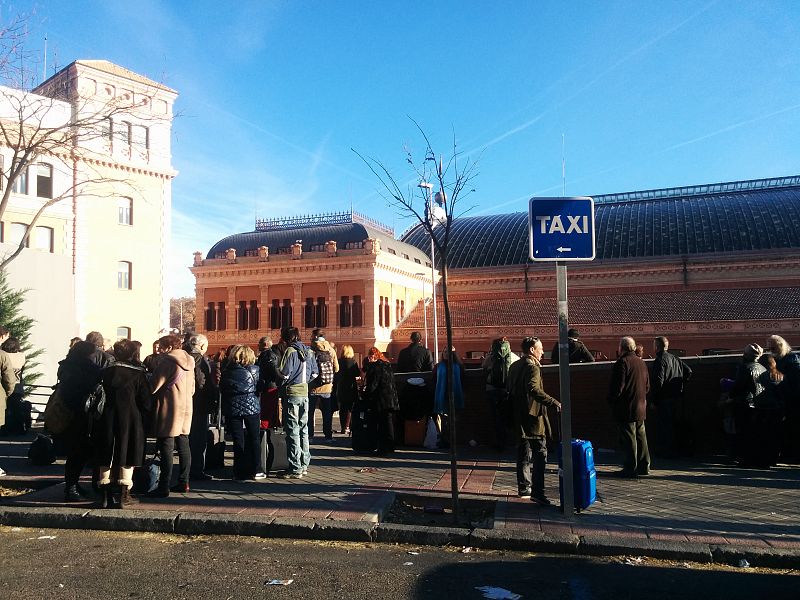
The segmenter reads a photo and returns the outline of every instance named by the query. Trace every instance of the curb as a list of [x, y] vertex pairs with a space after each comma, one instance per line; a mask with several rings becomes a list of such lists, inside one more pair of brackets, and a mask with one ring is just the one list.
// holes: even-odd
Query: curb
[[206, 513], [174, 513], [132, 509], [119, 510], [81, 508], [0, 506], [0, 525], [36, 528], [153, 532], [186, 535], [236, 535], [269, 538], [405, 544], [428, 546], [468, 546], [490, 550], [527, 551], [544, 553], [598, 556], [638, 555], [661, 559], [727, 564], [737, 566], [744, 559], [753, 567], [780, 568], [800, 568], [800, 550], [789, 549], [679, 542], [634, 538], [622, 539], [599, 535], [552, 534], [543, 532], [507, 529], [475, 529], [423, 526], [363, 521], [348, 521]]

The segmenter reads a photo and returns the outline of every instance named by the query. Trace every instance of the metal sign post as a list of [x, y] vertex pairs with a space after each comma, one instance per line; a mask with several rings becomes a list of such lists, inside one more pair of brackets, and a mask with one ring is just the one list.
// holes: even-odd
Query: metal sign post
[[556, 266], [557, 284], [557, 300], [559, 331], [559, 370], [561, 413], [559, 417], [561, 421], [561, 482], [563, 493], [562, 512], [569, 517], [574, 514], [573, 466], [571, 444], [572, 437], [571, 428], [571, 406], [569, 360], [568, 323], [567, 268], [565, 264], [558, 262]]
[[570, 519], [574, 514], [574, 473], [571, 443], [572, 439], [568, 325], [567, 261], [592, 261], [595, 255], [594, 216], [594, 205], [591, 197], [572, 198], [531, 198], [529, 205], [529, 255], [532, 261], [556, 262], [558, 324], [559, 328], [559, 371], [561, 411], [561, 467], [559, 471], [562, 489], [562, 512]]

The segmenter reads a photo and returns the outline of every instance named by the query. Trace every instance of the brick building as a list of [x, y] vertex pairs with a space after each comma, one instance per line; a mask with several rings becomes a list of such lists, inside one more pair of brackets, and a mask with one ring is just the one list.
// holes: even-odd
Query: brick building
[[[753, 340], [763, 344], [768, 334], [782, 333], [791, 343], [800, 337], [800, 176], [596, 196], [597, 260], [569, 266], [569, 319], [598, 357], [613, 356], [619, 337], [629, 334], [647, 341], [658, 335], [669, 335], [673, 348], [692, 355], [715, 349], [739, 349]], [[228, 236], [213, 246], [205, 259], [197, 252], [192, 270], [197, 280], [197, 306], [206, 309], [199, 329], [207, 334], [214, 348], [240, 341], [253, 344], [265, 333], [276, 337], [281, 324], [298, 326], [305, 340], [313, 327], [322, 326], [337, 344], [350, 343], [359, 354], [373, 344], [394, 356], [406, 344], [411, 331], [425, 329], [423, 297], [430, 293], [430, 241], [421, 226], [410, 229], [398, 241], [390, 230], [353, 212], [309, 218], [279, 219], [257, 223], [256, 231]], [[494, 338], [505, 334], [516, 347], [524, 334], [542, 336], [547, 350], [558, 335], [554, 265], [528, 262], [527, 212], [459, 218], [452, 223], [450, 256], [449, 291], [456, 348], [461, 356], [478, 358]], [[439, 345], [444, 346], [443, 311], [439, 302]]]

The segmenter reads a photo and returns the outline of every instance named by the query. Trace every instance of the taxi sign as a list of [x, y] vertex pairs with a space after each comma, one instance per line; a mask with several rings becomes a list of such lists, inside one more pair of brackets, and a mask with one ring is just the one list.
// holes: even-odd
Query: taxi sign
[[532, 261], [592, 261], [595, 257], [594, 203], [592, 197], [552, 197], [550, 198], [531, 198], [529, 202], [529, 256]]

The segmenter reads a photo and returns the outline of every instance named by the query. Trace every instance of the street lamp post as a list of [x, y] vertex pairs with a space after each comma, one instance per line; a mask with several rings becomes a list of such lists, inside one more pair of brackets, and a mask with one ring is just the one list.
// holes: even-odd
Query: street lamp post
[[418, 186], [426, 191], [426, 219], [430, 225], [431, 229], [430, 235], [431, 239], [431, 267], [433, 315], [433, 328], [434, 362], [439, 361], [438, 340], [438, 315], [436, 297], [435, 258], [435, 245], [433, 235], [433, 230], [439, 223], [434, 211], [432, 195], [432, 184], [423, 180]]
[[420, 278], [422, 285], [422, 291], [423, 311], [424, 321], [425, 343], [425, 347], [428, 348], [428, 336], [427, 313], [427, 298], [425, 294], [425, 273], [420, 272], [415, 274], [415, 276]]

